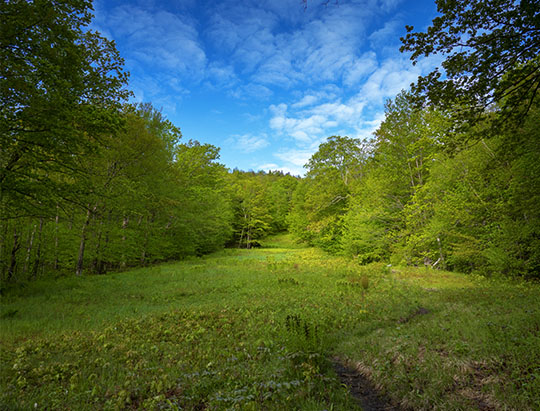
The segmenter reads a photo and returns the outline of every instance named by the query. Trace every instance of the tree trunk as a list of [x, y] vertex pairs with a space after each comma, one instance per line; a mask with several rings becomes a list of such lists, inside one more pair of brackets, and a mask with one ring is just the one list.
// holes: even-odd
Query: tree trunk
[[239, 240], [238, 244], [238, 248], [241, 248], [242, 247], [242, 243], [244, 236], [244, 227], [242, 227], [242, 229]]
[[54, 241], [55, 245], [55, 255], [54, 270], [58, 270], [59, 266], [59, 257], [58, 253], [59, 237], [59, 207], [57, 204], [56, 210], [57, 210], [55, 218], [55, 237]]
[[8, 227], [9, 225], [7, 221], [2, 221], [3, 229], [2, 237], [0, 243], [0, 266], [1, 264], [0, 278], [4, 278], [5, 272], [6, 274], [7, 264], [5, 263], [7, 260], [7, 254], [5, 257], [4, 254], [7, 250], [7, 243]]
[[37, 226], [35, 223], [29, 237], [27, 245], [27, 250], [24, 267], [23, 270], [23, 274], [26, 274], [28, 270], [31, 255], [33, 244], [34, 239], [37, 227]]
[[418, 159], [419, 158], [415, 158], [416, 165], [417, 169], [418, 183], [420, 186], [423, 185], [423, 180], [421, 170], [422, 165], [422, 161], [421, 159], [419, 164]]
[[[89, 224], [92, 215], [92, 211], [89, 203], [86, 218], [81, 231], [81, 238], [78, 257], [76, 268], [76, 275], [78, 276], [82, 275], [83, 266], [84, 258], [85, 245], [87, 237], [87, 228]], [[95, 211], [95, 206], [94, 209]]]
[[17, 227], [15, 226], [14, 230], [13, 243], [9, 268], [8, 271], [8, 280], [12, 280], [15, 276], [16, 266], [17, 262], [16, 257], [17, 252], [20, 247], [19, 239], [19, 235], [17, 231]]
[[411, 183], [411, 189], [414, 189], [415, 185], [413, 173], [412, 168], [410, 162], [411, 161], [407, 161], [407, 163], [409, 171], [409, 175]]
[[97, 236], [95, 251], [91, 269], [94, 273], [102, 274], [101, 269], [102, 264], [100, 264], [101, 259], [102, 261], [101, 254], [101, 241], [103, 228], [103, 219], [100, 219], [98, 231]]
[[122, 250], [121, 267], [123, 270], [126, 266], [125, 244], [126, 238], [126, 230], [128, 226], [129, 222], [129, 217], [124, 216], [123, 218], [122, 229]]
[[105, 226], [105, 238], [101, 250], [100, 257], [98, 263], [98, 272], [102, 274], [106, 273], [108, 266], [107, 262], [105, 260], [105, 255], [107, 248], [109, 244], [110, 224], [112, 216], [112, 210], [109, 210], [107, 214], [107, 223]]
[[248, 220], [248, 225], [246, 233], [246, 248], [249, 249], [251, 248], [251, 229], [249, 221]]
[[42, 240], [43, 218], [40, 218], [39, 230], [38, 235], [38, 242], [37, 246], [36, 255], [32, 272], [32, 277], [35, 278], [37, 277], [38, 269], [41, 263], [41, 258]]
[[248, 215], [246, 212], [245, 208], [243, 209], [244, 213], [244, 221], [242, 225], [242, 229], [239, 241], [238, 247], [241, 248], [242, 246], [242, 240], [243, 242], [246, 226], [246, 224], [244, 223], [248, 222]]
[[439, 237], [437, 237], [438, 246], [439, 250], [439, 254], [440, 256], [439, 258], [441, 263], [440, 267], [444, 270], [446, 269], [446, 266], [442, 250], [442, 247], [441, 242]]

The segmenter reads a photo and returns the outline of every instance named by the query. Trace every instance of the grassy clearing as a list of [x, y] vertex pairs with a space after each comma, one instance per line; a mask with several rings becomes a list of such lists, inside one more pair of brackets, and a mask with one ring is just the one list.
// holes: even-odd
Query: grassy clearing
[[0, 403], [2, 409], [114, 409], [137, 408], [160, 409], [259, 409], [353, 410], [356, 404], [331, 370], [330, 358], [337, 358], [365, 375], [396, 404], [412, 409], [540, 409], [540, 286], [503, 282], [425, 269], [395, 269], [382, 265], [359, 267], [344, 259], [326, 256], [320, 251], [293, 245], [287, 235], [270, 239], [262, 250], [227, 250], [202, 258], [115, 274], [37, 282], [3, 292], [1, 307], [1, 368]]

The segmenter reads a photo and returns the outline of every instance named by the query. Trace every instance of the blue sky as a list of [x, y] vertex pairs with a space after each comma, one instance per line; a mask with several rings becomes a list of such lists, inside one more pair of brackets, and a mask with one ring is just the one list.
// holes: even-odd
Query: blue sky
[[92, 27], [115, 41], [130, 74], [130, 89], [134, 91], [136, 101], [152, 102], [181, 130], [185, 141], [191, 139], [221, 147], [221, 162], [228, 167], [246, 170], [280, 170], [298, 175], [304, 173], [303, 166], [324, 140], [332, 134], [367, 139], [384, 118], [384, 102], [406, 88], [422, 74], [426, 74], [438, 62], [430, 58], [412, 67], [409, 56], [399, 53], [400, 38], [405, 32], [404, 25], [414, 25], [417, 30], [425, 29], [436, 14], [435, 1], [375, 0], [340, 0], [337, 5], [331, 0], [325, 7], [322, 0], [309, 0], [306, 9], [300, 0], [94, 0], [95, 17]]

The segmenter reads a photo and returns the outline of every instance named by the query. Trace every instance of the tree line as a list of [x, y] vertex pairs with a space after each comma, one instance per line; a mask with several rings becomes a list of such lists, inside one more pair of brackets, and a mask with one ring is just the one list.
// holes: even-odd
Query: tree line
[[181, 131], [150, 104], [127, 104], [130, 93], [122, 59], [113, 43], [87, 27], [93, 17], [91, 1], [69, 0], [43, 0], [32, 2], [7, 1], [0, 4], [2, 31], [0, 39], [1, 82], [0, 231], [0, 279], [9, 282], [34, 279], [46, 274], [97, 273], [212, 252], [227, 245], [251, 248], [262, 236], [285, 229], [285, 216], [297, 179], [282, 173], [228, 171], [219, 161], [219, 149], [209, 144], [182, 140]]
[[25, 193], [34, 196], [36, 203], [24, 202], [4, 190], [2, 199], [1, 242], [1, 276], [6, 282], [34, 279], [46, 274], [89, 273], [102, 274], [109, 271], [209, 253], [227, 246], [250, 248], [266, 235], [286, 229], [285, 219], [292, 194], [298, 179], [280, 172], [258, 172], [230, 171], [218, 162], [219, 148], [194, 141], [182, 142], [180, 131], [149, 104], [123, 106], [120, 114], [122, 125], [114, 134], [103, 136], [99, 146], [77, 159], [76, 172], [57, 176], [49, 174], [50, 184], [60, 184], [63, 177], [69, 179], [62, 190]]
[[411, 103], [410, 94], [403, 92], [386, 105], [386, 117], [372, 139], [365, 141], [345, 137], [333, 136], [320, 146], [307, 165], [307, 176], [300, 181], [294, 194], [291, 212], [288, 217], [291, 231], [299, 238], [334, 253], [341, 253], [354, 257], [362, 264], [379, 261], [486, 274], [501, 273], [505, 275], [538, 278], [540, 271], [540, 160], [540, 107], [534, 105], [519, 126], [478, 138], [466, 133], [460, 133], [458, 143], [451, 130], [453, 122], [444, 112], [430, 107], [419, 110]]
[[540, 278], [540, 105], [538, 99], [540, 87], [540, 9], [535, 1], [488, 0], [446, 1], [437, 0], [438, 15], [427, 30], [418, 33], [409, 25], [400, 51], [409, 52], [414, 65], [421, 56], [438, 54], [444, 57], [442, 64], [386, 104], [385, 120], [368, 141], [334, 136], [322, 144], [306, 166], [308, 175], [298, 185], [289, 217], [290, 229], [299, 238], [328, 250], [353, 256], [361, 263], [375, 261], [419, 265], [463, 271]]
[[91, 0], [42, 0], [31, 2], [9, 1], [0, 3], [2, 30], [0, 37], [0, 139], [0, 279], [9, 282], [34, 279], [47, 274], [96, 273], [208, 253], [226, 246], [252, 248], [266, 235], [289, 229], [298, 239], [332, 252], [352, 256], [361, 264], [375, 261], [538, 278], [540, 270], [540, 109], [537, 98], [540, 82], [540, 59], [536, 51], [540, 36], [539, 13], [533, 2], [504, 0], [459, 2], [437, 1], [440, 14], [424, 34], [409, 27], [401, 51], [412, 51], [413, 64], [420, 55], [444, 54], [445, 77], [436, 69], [386, 104], [386, 117], [372, 138], [363, 140], [332, 135], [309, 160], [304, 179], [277, 172], [230, 171], [219, 163], [219, 147], [182, 139], [180, 130], [150, 104], [129, 104], [128, 76], [114, 43], [87, 28], [92, 18]]

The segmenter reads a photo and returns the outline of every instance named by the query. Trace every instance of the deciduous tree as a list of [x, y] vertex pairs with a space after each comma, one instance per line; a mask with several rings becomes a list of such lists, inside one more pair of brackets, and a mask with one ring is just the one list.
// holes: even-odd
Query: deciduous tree
[[126, 97], [127, 74], [123, 70], [123, 62], [113, 43], [87, 28], [91, 18], [92, 2], [85, 0], [36, 0], [32, 1], [4, 1], [0, 3], [1, 30], [0, 35], [0, 143], [0, 190], [4, 216], [43, 215], [55, 210], [57, 203], [64, 200], [76, 201], [78, 188], [73, 186], [73, 175], [81, 172], [78, 163], [79, 159], [99, 146], [100, 137], [118, 129], [120, 104]]
[[411, 59], [415, 65], [420, 57], [440, 54], [445, 57], [441, 69], [437, 68], [426, 76], [420, 77], [413, 87], [417, 97], [447, 109], [459, 108], [460, 120], [465, 120], [464, 124], [471, 125], [468, 120], [475, 119], [488, 108], [504, 109], [506, 119], [510, 115], [522, 119], [539, 93], [540, 83], [540, 10], [538, 0], [436, 0], [439, 14], [425, 32], [414, 32], [414, 27], [407, 26], [408, 33], [402, 40], [401, 51], [412, 52]]

